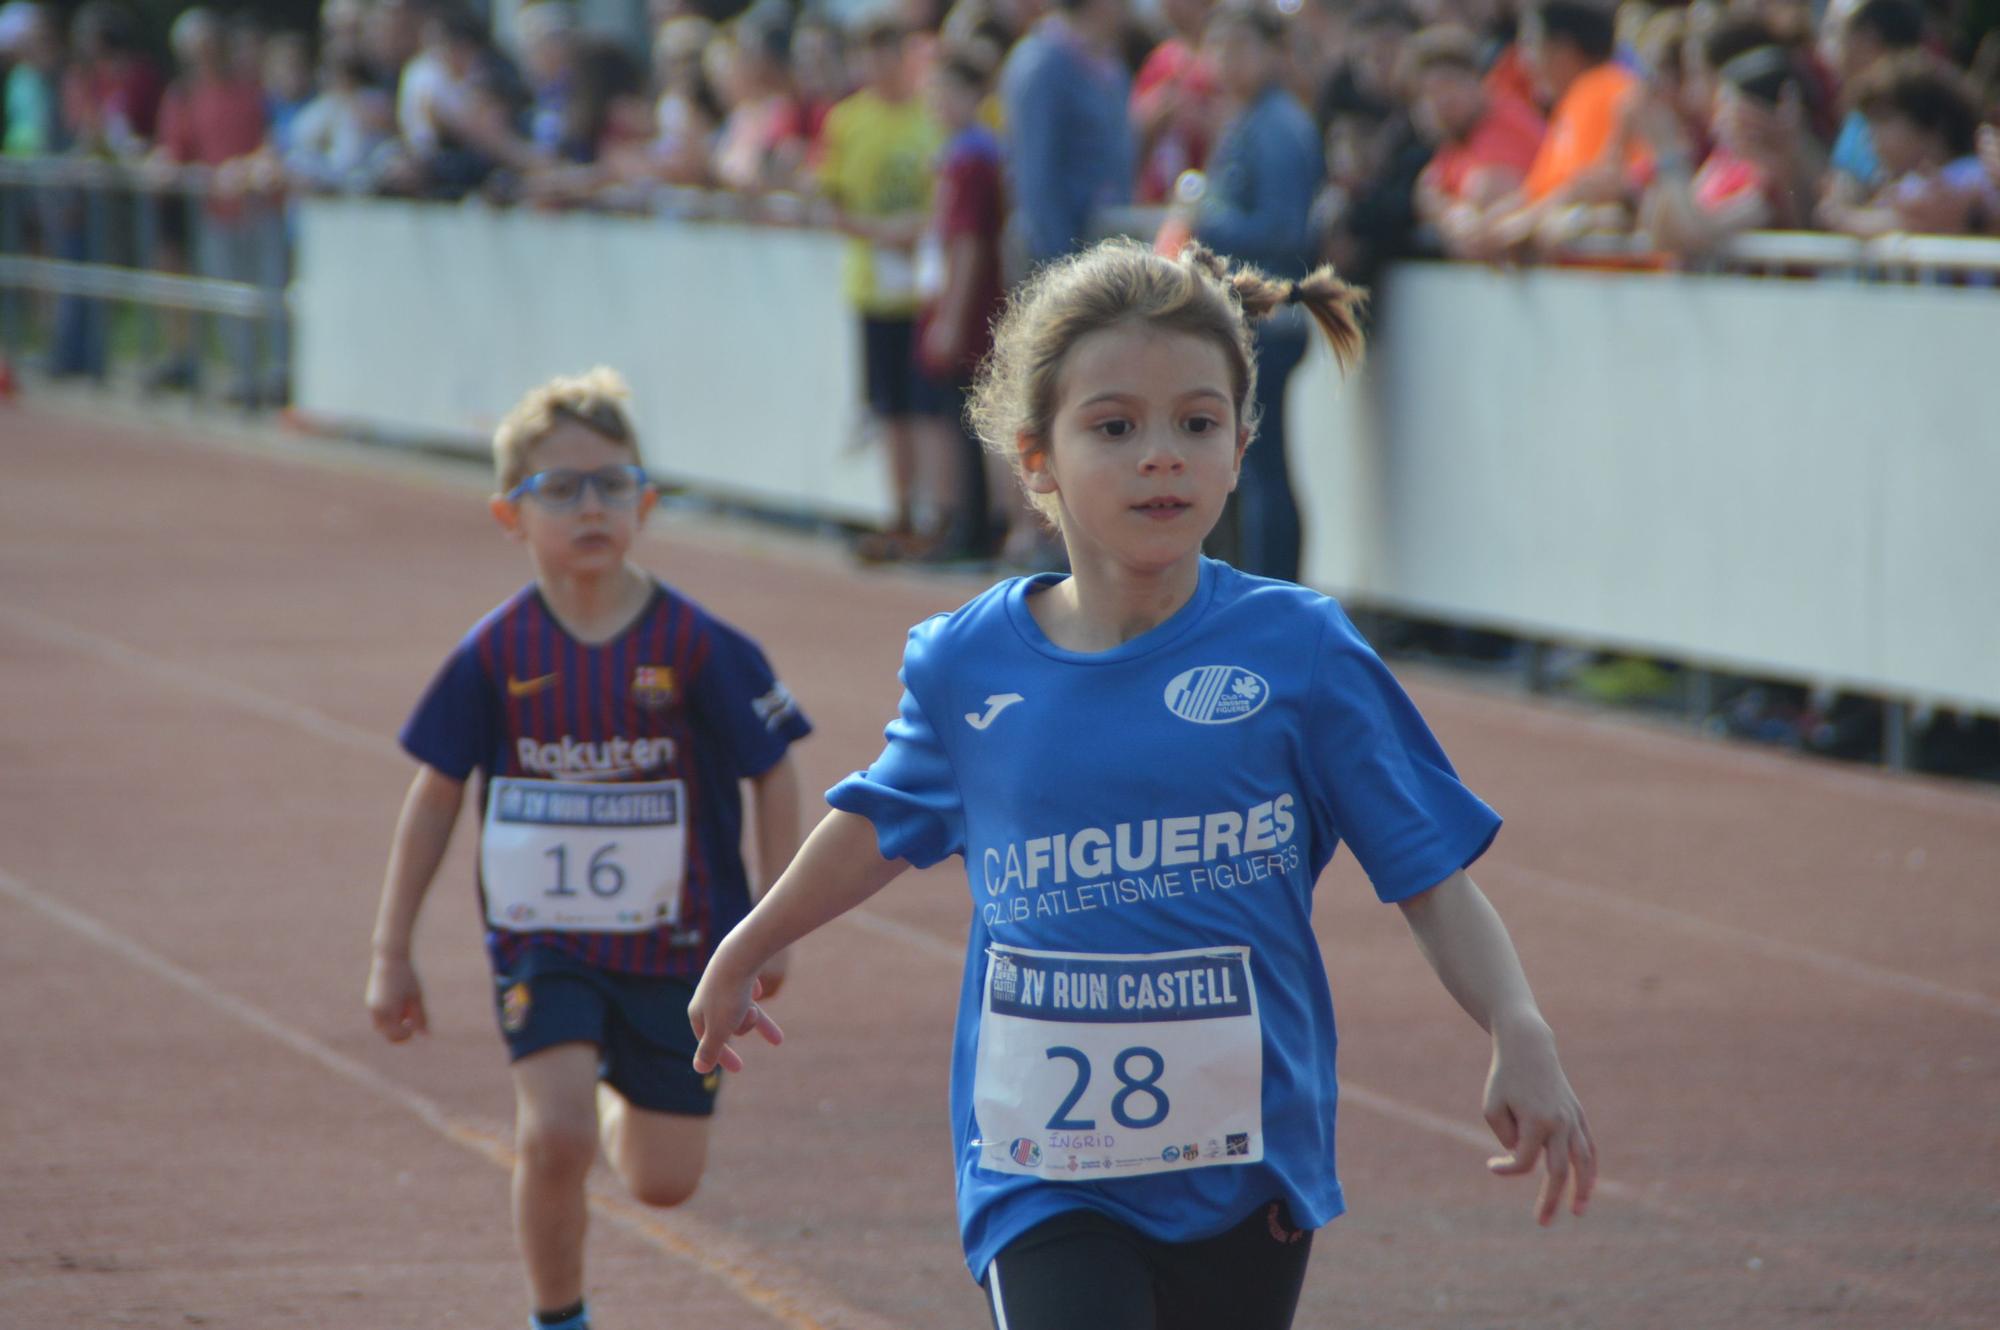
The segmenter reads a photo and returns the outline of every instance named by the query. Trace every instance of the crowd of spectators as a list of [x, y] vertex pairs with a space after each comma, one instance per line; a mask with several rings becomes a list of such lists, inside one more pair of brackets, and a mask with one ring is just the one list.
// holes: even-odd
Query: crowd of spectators
[[[114, 0], [90, 0], [62, 23], [57, 6], [12, 0], [0, 8], [7, 155], [69, 154], [205, 164], [230, 191], [322, 190], [562, 204], [650, 202], [661, 185], [776, 199], [818, 195], [833, 106], [866, 91], [868, 65], [883, 42], [897, 44], [910, 100], [947, 59], [983, 75], [983, 122], [1000, 134], [1028, 258], [1063, 253], [1108, 203], [1200, 205], [1200, 172], [1247, 107], [1219, 83], [1217, 68], [1231, 25], [1205, 0], [886, 0], [871, 9], [762, 0], [720, 19], [733, 0], [650, 0], [651, 47], [585, 29], [566, 0], [530, 2], [498, 25], [455, 0], [324, 0], [317, 33], [268, 31], [254, 8], [182, 11], [164, 52], [147, 51], [135, 13]], [[1748, 227], [1961, 233], [2000, 229], [2000, 34], [2000, 11], [1980, 0], [1625, 0], [1278, 0], [1250, 11], [1280, 48], [1273, 83], [1316, 130], [1311, 228], [1317, 248], [1359, 269], [1425, 247], [1479, 259], [1548, 251], [1582, 234], [1639, 231], [1670, 252], [1696, 253]]]
[[[992, 533], [962, 495], [979, 492], [984, 467], [940, 443], [1007, 280], [1094, 237], [1116, 209], [1139, 204], [1162, 245], [1187, 237], [1289, 277], [1324, 259], [1368, 285], [1390, 260], [1425, 255], [1504, 263], [1601, 252], [1696, 264], [1748, 229], [2000, 235], [2000, 7], [1987, 0], [1145, 0], [849, 0], [648, 0], [649, 42], [588, 28], [567, 0], [505, 6], [501, 22], [459, 0], [323, 0], [316, 32], [269, 31], [255, 8], [182, 10], [156, 54], [130, 8], [105, 0], [74, 9], [14, 0], [0, 6], [6, 155], [80, 156], [209, 171], [196, 225], [163, 225], [151, 264], [268, 283], [281, 268], [285, 200], [315, 190], [559, 208], [706, 209], [760, 220], [835, 226], [849, 236], [848, 289], [868, 347], [868, 404], [884, 424], [901, 520], [876, 551], [887, 558], [984, 545]], [[1240, 556], [1258, 571], [1295, 572], [1298, 534], [1283, 473], [1247, 484]], [[1305, 338], [1282, 320], [1260, 334], [1259, 363], [1275, 400]], [[42, 216], [41, 243], [62, 257], [83, 257], [84, 228], [58, 207]], [[58, 371], [101, 356], [71, 301], [54, 360]], [[157, 386], [184, 383], [193, 350], [183, 327]], [[238, 385], [245, 399], [283, 399], [281, 370], [274, 381]], [[1282, 439], [1282, 410], [1266, 411], [1267, 432]], [[1011, 513], [991, 519], [1022, 539]]]

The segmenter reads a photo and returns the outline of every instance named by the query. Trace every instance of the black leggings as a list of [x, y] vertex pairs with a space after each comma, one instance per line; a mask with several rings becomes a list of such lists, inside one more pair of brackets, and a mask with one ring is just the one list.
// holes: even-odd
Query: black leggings
[[1155, 1240], [1093, 1210], [1061, 1213], [1014, 1239], [992, 1262], [983, 1281], [996, 1330], [1289, 1330], [1302, 1288], [1313, 1234], [1293, 1227], [1288, 1207], [1281, 1200], [1264, 1203], [1234, 1228], [1210, 1238], [1181, 1244]]

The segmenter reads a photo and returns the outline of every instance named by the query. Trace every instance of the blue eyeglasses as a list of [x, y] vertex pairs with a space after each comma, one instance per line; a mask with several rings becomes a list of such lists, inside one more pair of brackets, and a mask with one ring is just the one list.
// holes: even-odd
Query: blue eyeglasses
[[511, 502], [531, 495], [544, 507], [555, 510], [567, 510], [580, 504], [586, 489], [594, 490], [605, 507], [620, 508], [634, 505], [648, 481], [641, 466], [627, 464], [588, 471], [566, 468], [545, 470], [529, 475], [504, 496]]

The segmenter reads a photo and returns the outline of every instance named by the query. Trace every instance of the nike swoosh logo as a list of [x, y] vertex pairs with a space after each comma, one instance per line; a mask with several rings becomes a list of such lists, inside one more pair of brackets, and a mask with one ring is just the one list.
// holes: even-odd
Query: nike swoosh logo
[[560, 672], [553, 672], [532, 679], [518, 680], [510, 677], [507, 681], [507, 690], [510, 697], [517, 698], [533, 695], [555, 684], [560, 678]]
[[1013, 705], [1025, 701], [1024, 697], [1016, 692], [989, 696], [986, 700], [987, 709], [984, 715], [973, 713], [965, 713], [964, 719], [975, 730], [983, 731], [991, 725], [1001, 712]]

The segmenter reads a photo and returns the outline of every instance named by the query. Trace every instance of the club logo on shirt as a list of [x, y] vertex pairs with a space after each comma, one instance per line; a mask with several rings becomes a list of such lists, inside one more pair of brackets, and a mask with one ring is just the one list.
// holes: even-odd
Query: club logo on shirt
[[504, 992], [501, 1003], [501, 1018], [503, 1031], [508, 1034], [516, 1034], [526, 1027], [531, 1007], [531, 996], [529, 986], [521, 981], [508, 987]]
[[1199, 724], [1226, 724], [1246, 719], [1261, 709], [1269, 697], [1269, 684], [1258, 674], [1239, 666], [1213, 665], [1184, 671], [1169, 682], [1164, 693], [1165, 706], [1177, 717]]
[[675, 672], [671, 666], [653, 665], [641, 665], [636, 668], [629, 690], [632, 701], [639, 707], [649, 710], [664, 710], [674, 702], [677, 692]]

